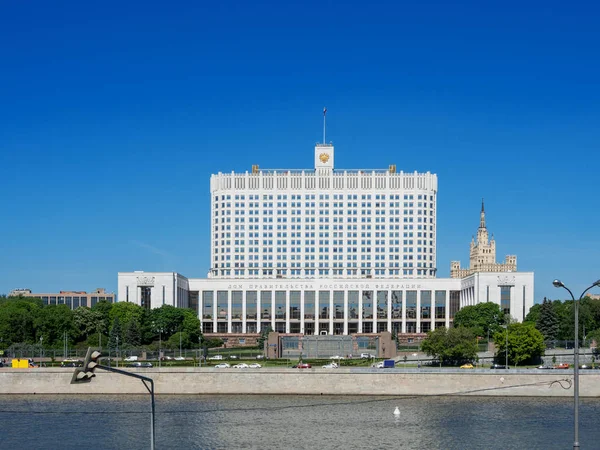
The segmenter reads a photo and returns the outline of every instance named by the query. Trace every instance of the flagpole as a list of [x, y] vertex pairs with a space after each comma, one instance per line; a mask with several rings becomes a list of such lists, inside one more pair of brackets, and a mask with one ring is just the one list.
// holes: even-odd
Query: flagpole
[[326, 106], [323, 111], [324, 117], [323, 134], [323, 144], [326, 144], [326, 113], [327, 111]]

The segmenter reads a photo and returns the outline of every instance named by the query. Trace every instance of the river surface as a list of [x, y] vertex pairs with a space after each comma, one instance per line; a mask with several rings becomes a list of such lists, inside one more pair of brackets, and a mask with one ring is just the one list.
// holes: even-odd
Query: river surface
[[[567, 449], [573, 447], [573, 403], [571, 398], [462, 397], [263, 396], [156, 396], [156, 449], [187, 448], [210, 449], [543, 449]], [[28, 396], [0, 396], [0, 447], [34, 449], [148, 449], [150, 445], [150, 396], [48, 396], [32, 395]], [[582, 449], [600, 448], [600, 399], [582, 399], [580, 407], [580, 441]], [[397, 405], [401, 413], [398, 418], [392, 414]]]

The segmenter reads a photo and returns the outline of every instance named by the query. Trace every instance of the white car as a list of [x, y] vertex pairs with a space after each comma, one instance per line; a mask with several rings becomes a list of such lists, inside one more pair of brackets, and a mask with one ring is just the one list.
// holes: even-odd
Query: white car
[[334, 355], [336, 356], [331, 356], [330, 359], [335, 360], [343, 360], [346, 358], [342, 356]]
[[133, 356], [134, 355], [124, 358], [124, 361], [130, 362], [134, 361], [138, 361], [138, 356]]
[[186, 357], [180, 356], [173, 358], [178, 361], [182, 361], [186, 359], [184, 358]]
[[361, 353], [361, 359], [367, 359], [374, 358], [374, 355], [373, 355], [369, 353]]
[[219, 369], [224, 368], [230, 368], [230, 365], [227, 363], [220, 363], [214, 366], [214, 367]]
[[250, 368], [259, 368], [263, 367], [261, 365], [257, 363], [252, 363], [254, 364], [250, 364], [249, 367]]
[[249, 367], [249, 365], [245, 363], [241, 363], [234, 365], [233, 368], [242, 369], [250, 368]]
[[222, 355], [216, 355], [209, 357], [208, 360], [222, 360], [224, 359]]
[[335, 363], [328, 363], [330, 364], [323, 365], [322, 368], [327, 369], [333, 369], [338, 368], [338, 365]]

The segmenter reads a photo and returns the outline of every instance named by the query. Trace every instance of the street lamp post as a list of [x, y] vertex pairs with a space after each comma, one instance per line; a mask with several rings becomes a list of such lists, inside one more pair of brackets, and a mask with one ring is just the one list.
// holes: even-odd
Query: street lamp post
[[40, 369], [42, 367], [42, 363], [43, 347], [43, 336], [41, 336], [40, 339], [40, 360], [39, 365]]
[[119, 342], [119, 338], [120, 337], [116, 336], [116, 367], [118, 367], [118, 365], [119, 359], [118, 361], [119, 355], [119, 346], [118, 348]]
[[574, 440], [573, 449], [579, 449], [579, 425], [578, 421], [579, 409], [579, 327], [579, 319], [578, 315], [579, 309], [579, 304], [585, 293], [594, 287], [600, 286], [600, 280], [598, 280], [582, 292], [582, 293], [577, 301], [568, 286], [567, 288], [560, 280], [556, 279], [553, 282], [554, 287], [559, 288], [563, 288], [567, 290], [571, 296], [574, 303], [574, 324], [575, 328], [574, 332], [575, 336], [574, 349], [574, 424]]
[[508, 369], [508, 324], [502, 326], [504, 327], [506, 331], [505, 336], [506, 340], [505, 341], [505, 368]]

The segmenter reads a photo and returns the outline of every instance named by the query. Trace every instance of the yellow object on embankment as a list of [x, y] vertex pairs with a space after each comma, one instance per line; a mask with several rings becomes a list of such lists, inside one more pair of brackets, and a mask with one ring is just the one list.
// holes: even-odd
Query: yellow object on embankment
[[29, 368], [29, 361], [26, 359], [12, 359], [12, 368]]

